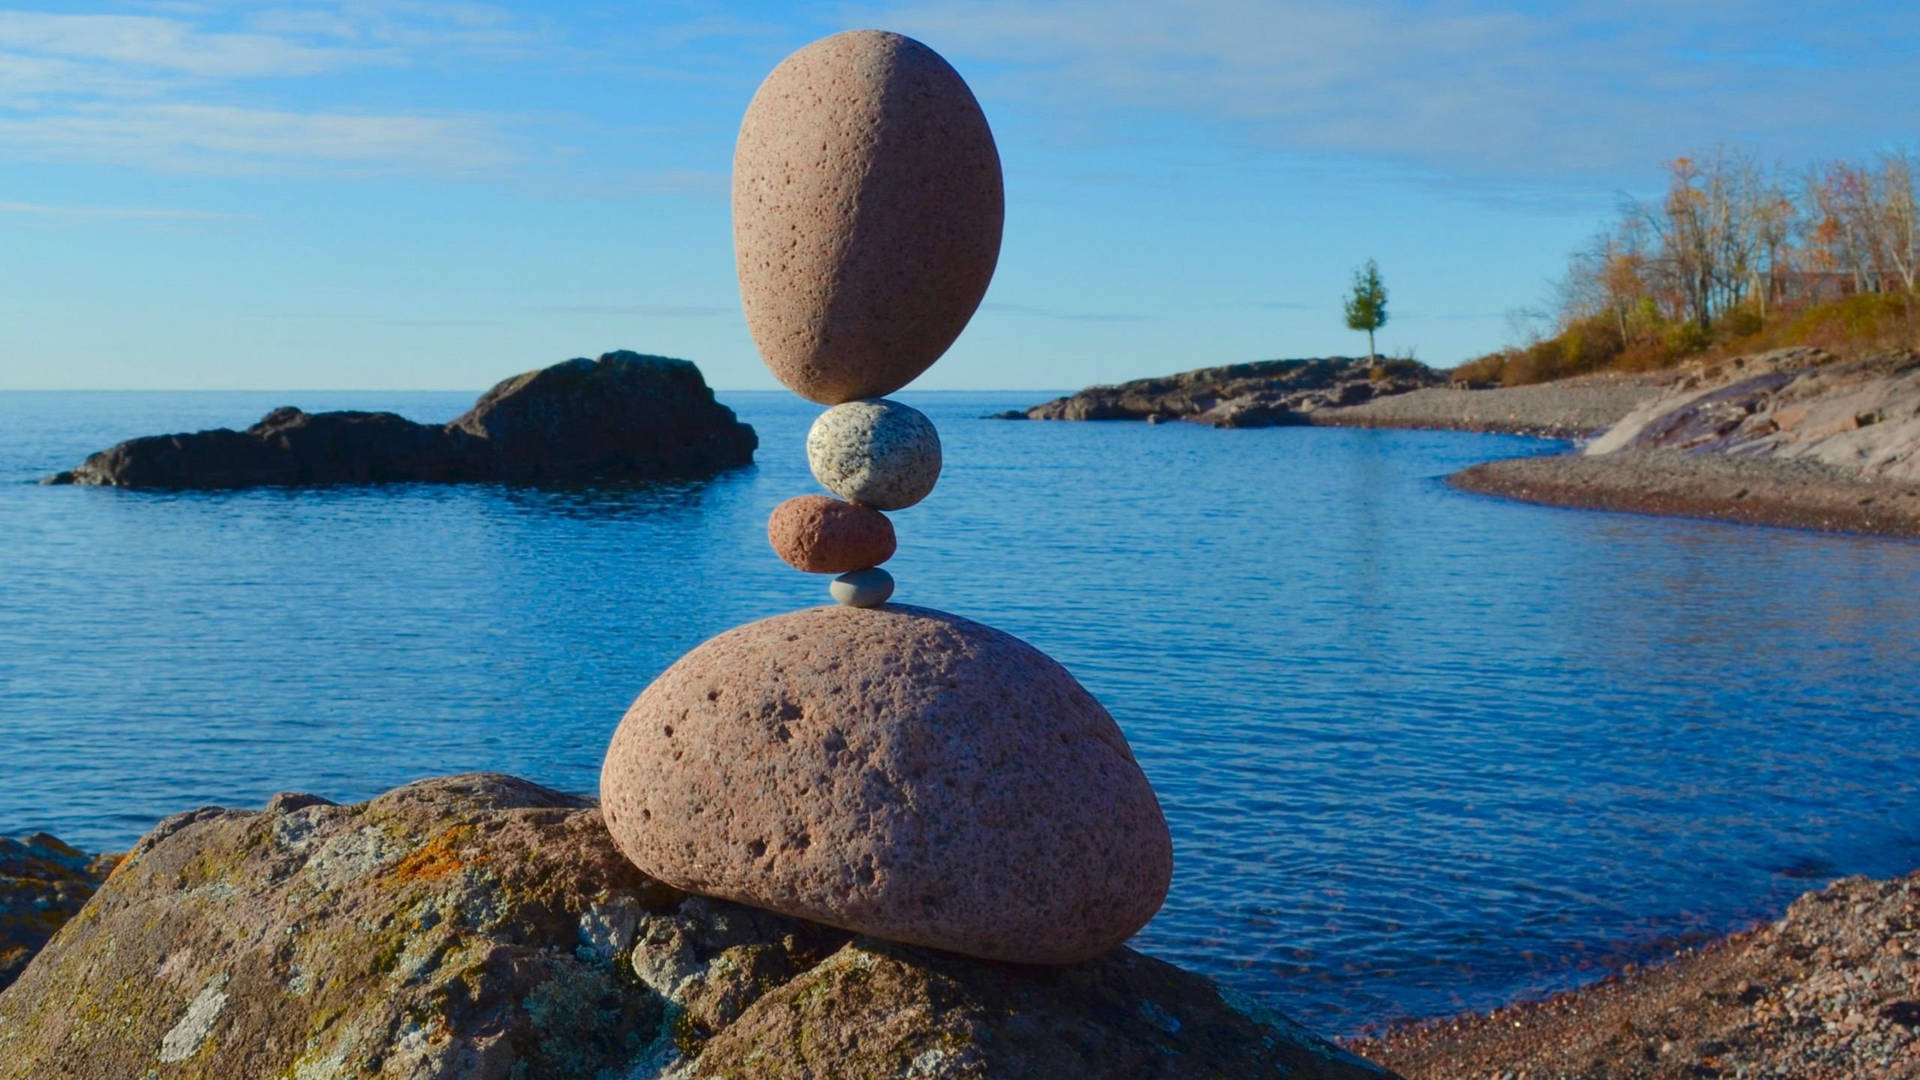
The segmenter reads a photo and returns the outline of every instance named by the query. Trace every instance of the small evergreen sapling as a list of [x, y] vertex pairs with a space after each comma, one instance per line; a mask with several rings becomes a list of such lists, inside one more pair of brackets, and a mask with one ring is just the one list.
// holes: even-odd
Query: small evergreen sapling
[[1375, 261], [1370, 258], [1364, 267], [1355, 271], [1352, 293], [1345, 303], [1346, 324], [1350, 329], [1367, 332], [1369, 341], [1369, 360], [1377, 356], [1374, 341], [1375, 331], [1387, 323], [1387, 293]]

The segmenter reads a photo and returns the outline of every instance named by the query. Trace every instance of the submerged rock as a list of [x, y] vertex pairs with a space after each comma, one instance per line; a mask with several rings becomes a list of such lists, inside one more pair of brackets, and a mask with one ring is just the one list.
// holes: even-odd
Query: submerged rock
[[895, 940], [1025, 964], [1084, 961], [1121, 943], [1147, 922], [1163, 903], [1173, 869], [1170, 837], [1156, 797], [1112, 717], [1058, 663], [1011, 635], [947, 613], [891, 604], [882, 608], [821, 607], [769, 618], [720, 634], [681, 658], [639, 696], [614, 735], [601, 775], [608, 825], [618, 845], [644, 870], [676, 886]]
[[304, 795], [279, 795], [263, 813], [204, 808], [163, 821], [0, 998], [0, 1078], [292, 1077], [496, 1080], [889, 1077], [1287, 1077], [1299, 1080], [1359, 1080], [1390, 1075], [1184, 971], [1122, 949], [1087, 965], [1039, 970], [872, 942], [798, 919], [681, 893], [636, 871], [614, 846], [592, 803], [506, 776], [473, 774], [411, 784], [354, 807]]
[[19, 838], [0, 837], [0, 989], [7, 987], [58, 928], [79, 911], [117, 861], [118, 856], [86, 854], [43, 832]]
[[619, 351], [591, 360], [580, 358], [505, 380], [483, 395], [469, 411], [445, 426], [420, 424], [393, 414], [345, 411], [311, 414], [289, 407], [274, 410], [243, 433], [225, 429], [133, 439], [93, 455], [76, 469], [53, 476], [47, 483], [171, 489], [203, 489], [399, 482], [467, 482], [568, 483], [633, 480], [701, 474], [750, 463], [758, 441], [752, 429], [717, 401], [692, 362]]
[[1344, 407], [1445, 382], [1443, 375], [1413, 361], [1335, 358], [1302, 360], [1273, 360], [1199, 369], [1169, 376], [1135, 380], [1111, 386], [1097, 386], [1020, 411], [995, 414], [1002, 419], [1079, 420], [1186, 420], [1218, 427], [1264, 427], [1309, 423], [1311, 414], [1323, 409]]

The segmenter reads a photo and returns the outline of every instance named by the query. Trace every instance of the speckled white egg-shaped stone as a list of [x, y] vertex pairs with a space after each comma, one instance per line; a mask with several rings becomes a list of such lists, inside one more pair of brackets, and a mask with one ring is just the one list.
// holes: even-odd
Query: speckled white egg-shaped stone
[[876, 607], [886, 602], [894, 593], [895, 581], [890, 572], [878, 567], [871, 567], [840, 575], [829, 582], [829, 593], [838, 605], [862, 608]]
[[828, 490], [843, 499], [881, 510], [894, 510], [917, 504], [931, 492], [940, 474], [942, 461], [940, 440], [932, 422], [918, 410], [887, 399], [846, 402], [826, 411], [813, 423], [807, 438], [807, 457], [813, 476]]

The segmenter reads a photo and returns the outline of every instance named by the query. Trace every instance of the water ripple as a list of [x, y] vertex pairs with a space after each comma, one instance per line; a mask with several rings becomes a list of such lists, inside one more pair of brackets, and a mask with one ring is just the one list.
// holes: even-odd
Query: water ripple
[[[987, 422], [976, 418], [1027, 395], [907, 395], [940, 423], [949, 469], [927, 503], [899, 514], [901, 598], [993, 622], [1065, 662], [1116, 715], [1160, 794], [1176, 837], [1175, 890], [1137, 944], [1337, 1032], [1552, 991], [1777, 910], [1795, 893], [1841, 873], [1906, 871], [1920, 856], [1920, 545], [1527, 507], [1454, 493], [1439, 478], [1477, 460], [1554, 448], [1531, 440], [1438, 433]], [[448, 419], [471, 395], [0, 394], [0, 727], [12, 772], [0, 795], [0, 830], [47, 829], [87, 847], [123, 847], [161, 815], [199, 804], [258, 805], [283, 788], [357, 799], [417, 777], [484, 767], [588, 792], [610, 731], [637, 690], [694, 643], [740, 622], [824, 600], [820, 581], [790, 572], [767, 549], [763, 521], [778, 500], [813, 489], [800, 449], [813, 409], [783, 394], [726, 395], [762, 435], [760, 464], [705, 482], [587, 491], [428, 487], [174, 495], [31, 486], [28, 482], [130, 434], [248, 423], [273, 406], [392, 408], [420, 419]]]

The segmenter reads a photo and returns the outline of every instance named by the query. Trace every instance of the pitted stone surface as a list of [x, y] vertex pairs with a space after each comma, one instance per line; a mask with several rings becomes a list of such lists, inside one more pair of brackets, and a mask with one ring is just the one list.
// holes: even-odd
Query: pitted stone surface
[[1013, 636], [950, 614], [892, 604], [874, 609], [820, 607], [766, 619], [720, 634], [683, 657], [641, 694], [615, 733], [602, 772], [603, 810], [616, 844], [644, 871], [676, 886], [895, 940], [1021, 963], [1068, 963], [1092, 957], [1122, 942], [1148, 920], [1163, 902], [1171, 874], [1171, 841], [1156, 798], [1112, 718], [1060, 665]]
[[885, 603], [894, 594], [895, 582], [890, 572], [878, 567], [873, 567], [843, 574], [835, 578], [829, 585], [829, 592], [836, 603], [844, 606], [860, 608], [873, 608]]
[[975, 311], [993, 274], [1002, 236], [1004, 200], [1000, 163], [985, 117], [960, 75], [929, 47], [897, 34], [863, 29], [837, 34], [804, 47], [783, 61], [759, 87], [742, 122], [734, 161], [732, 198], [737, 269], [748, 326], [761, 355], [776, 377], [801, 396], [828, 405], [892, 393], [925, 371], [951, 345]]
[[885, 510], [901, 509], [919, 503], [934, 488], [943, 465], [938, 431], [923, 413], [895, 401], [881, 399], [846, 402], [824, 412], [811, 426], [807, 440], [807, 457], [812, 474], [825, 488], [844, 499]]
[[893, 526], [885, 515], [874, 509], [819, 495], [808, 495], [788, 499], [775, 508], [768, 521], [768, 538], [777, 555], [794, 568], [811, 573], [839, 573], [877, 566], [893, 556], [897, 544]]

